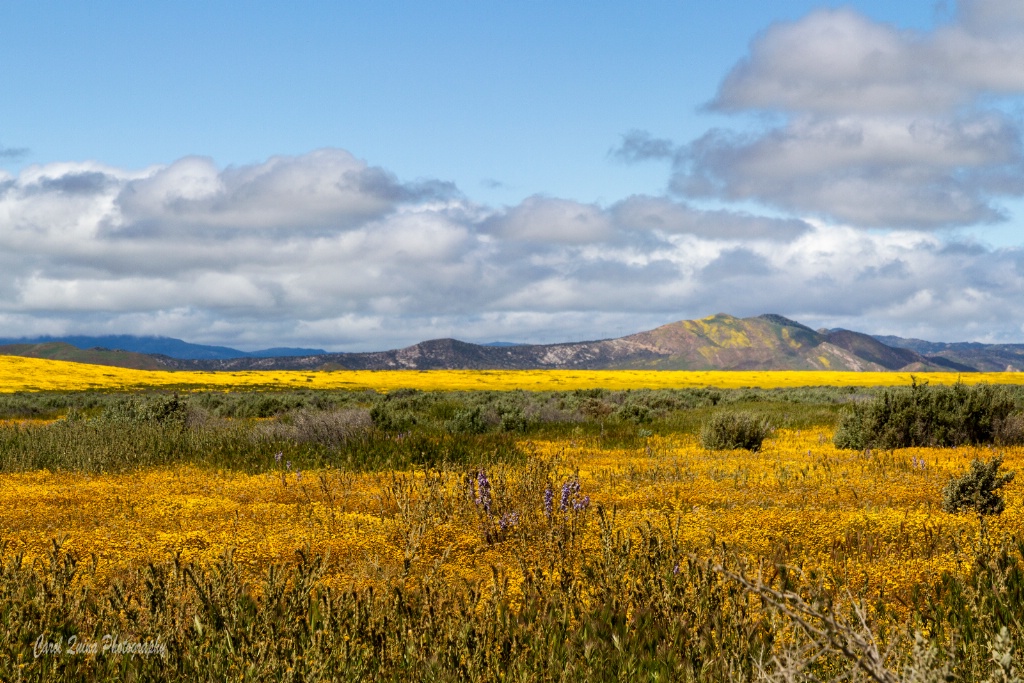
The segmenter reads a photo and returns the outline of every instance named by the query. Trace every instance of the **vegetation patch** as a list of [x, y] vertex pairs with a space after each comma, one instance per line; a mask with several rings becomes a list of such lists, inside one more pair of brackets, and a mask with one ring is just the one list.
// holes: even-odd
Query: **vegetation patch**
[[934, 386], [915, 382], [906, 388], [886, 389], [867, 402], [853, 405], [839, 423], [834, 440], [838, 448], [863, 449], [873, 448], [892, 449], [919, 446], [954, 447], [1016, 440], [1018, 436], [1015, 426], [1020, 416], [1014, 393], [1004, 388], [990, 385], [966, 385]]
[[700, 433], [700, 444], [708, 450], [722, 450], [743, 449], [751, 451], [758, 451], [772, 430], [770, 422], [762, 417], [747, 412], [721, 412], [714, 415], [703, 424]]

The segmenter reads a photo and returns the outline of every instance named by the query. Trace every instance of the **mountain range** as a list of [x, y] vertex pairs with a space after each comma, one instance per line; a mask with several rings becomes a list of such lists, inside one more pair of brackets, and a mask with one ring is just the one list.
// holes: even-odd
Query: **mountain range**
[[222, 359], [246, 357], [265, 357], [304, 356], [327, 353], [321, 349], [294, 348], [284, 347], [245, 352], [228, 347], [194, 344], [178, 339], [159, 336], [141, 336], [125, 335], [91, 336], [73, 335], [60, 337], [48, 336], [29, 338], [0, 338], [0, 346], [63, 343], [82, 350], [91, 349], [101, 349], [127, 351], [150, 355], [161, 355], [178, 359]]
[[317, 349], [274, 349], [247, 353], [224, 347], [201, 346], [167, 338], [121, 336], [48, 338], [44, 340], [1, 340], [0, 354], [29, 356], [145, 369], [234, 371], [238, 370], [431, 369], [560, 369], [765, 370], [930, 371], [1024, 371], [1024, 344], [938, 343], [890, 336], [878, 337], [843, 329], [814, 329], [773, 313], [744, 319], [720, 314], [697, 320], [683, 320], [620, 338], [546, 345], [474, 344], [451, 339], [430, 340], [397, 350], [356, 353], [330, 353]]

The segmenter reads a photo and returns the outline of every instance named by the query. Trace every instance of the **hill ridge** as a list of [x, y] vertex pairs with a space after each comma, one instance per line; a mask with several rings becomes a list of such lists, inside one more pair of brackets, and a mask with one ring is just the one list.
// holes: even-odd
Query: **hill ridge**
[[[745, 318], [720, 313], [699, 319], [674, 321], [653, 329], [617, 338], [546, 344], [489, 345], [471, 343], [452, 338], [432, 339], [398, 349], [370, 352], [330, 353], [315, 349], [289, 349], [293, 354], [266, 357], [258, 352], [223, 358], [182, 358], [169, 355], [97, 348], [83, 349], [54, 342], [0, 346], [0, 354], [23, 355], [145, 369], [190, 370], [323, 370], [442, 369], [509, 370], [516, 369], [765, 370], [938, 371], [970, 372], [1024, 369], [1024, 345], [943, 344], [895, 338], [892, 345], [877, 337], [846, 329], [817, 330], [780, 315], [771, 313]], [[131, 339], [128, 335], [93, 339]]]

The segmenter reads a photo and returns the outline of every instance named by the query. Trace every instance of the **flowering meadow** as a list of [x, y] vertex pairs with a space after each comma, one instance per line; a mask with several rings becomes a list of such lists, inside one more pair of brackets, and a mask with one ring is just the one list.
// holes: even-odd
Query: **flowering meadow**
[[[537, 559], [549, 528], [568, 520], [578, 525], [586, 552], [599, 552], [594, 509], [600, 505], [618, 533], [631, 534], [648, 527], [673, 535], [681, 557], [719, 543], [755, 558], [781, 554], [837, 584], [851, 585], [890, 600], [897, 611], [913, 586], [970, 569], [979, 532], [978, 517], [942, 513], [938, 493], [950, 475], [990, 452], [986, 448], [922, 449], [868, 455], [832, 448], [827, 430], [778, 431], [759, 452], [735, 451], [713, 454], [703, 451], [693, 436], [648, 438], [637, 448], [601, 448], [591, 441], [523, 442], [526, 463], [479, 468], [356, 473], [333, 469], [300, 470], [284, 460], [259, 475], [186, 466], [107, 475], [42, 471], [4, 475], [0, 501], [8, 550], [32, 559], [45, 556], [55, 537], [67, 551], [98, 559], [98, 575], [108, 580], [126, 568], [141, 568], [179, 552], [183, 561], [210, 564], [232, 548], [235, 562], [258, 580], [271, 564], [287, 562], [300, 547], [328, 557], [323, 581], [338, 590], [433, 571], [452, 580], [484, 581], [498, 567], [515, 586], [522, 583], [520, 562]], [[1023, 528], [1024, 500], [1013, 488], [1005, 511], [988, 530], [998, 538]], [[1008, 469], [1024, 467], [1024, 448], [1004, 449]]]
[[[1004, 489], [1005, 511], [989, 517], [943, 511], [943, 486], [975, 461], [1001, 456], [1007, 472], [1024, 468], [1024, 446], [1001, 444], [845, 450], [834, 445], [835, 423], [851, 403], [868, 401], [878, 390], [842, 389], [496, 392], [445, 393], [394, 388], [388, 395], [364, 392], [133, 394], [14, 394], [0, 405], [0, 588], [1, 680], [163, 679], [176, 680], [824, 680], [1012, 680], [1024, 659], [1020, 618], [1024, 604], [1024, 495], [1015, 481]], [[757, 450], [707, 450], [696, 433], [710, 415], [749, 410], [775, 426]]]
[[[376, 371], [337, 370], [333, 371], [243, 371], [239, 372], [149, 371], [13, 356], [0, 356], [0, 392], [92, 390], [136, 390], [149, 388], [242, 390], [265, 389], [324, 389], [367, 390], [383, 392], [405, 389], [428, 391], [481, 391], [488, 390], [567, 391], [581, 389], [600, 389], [613, 390], [717, 387], [722, 388], [756, 387], [771, 388], [818, 386], [870, 387], [908, 385], [911, 380], [911, 373], [881, 372], [788, 371], [656, 371], [630, 370], [438, 370], [422, 371], [400, 370]], [[1022, 382], [1016, 373], [972, 373], [961, 375], [950, 373], [914, 373], [917, 380], [937, 384], [965, 383], [1016, 384]]]

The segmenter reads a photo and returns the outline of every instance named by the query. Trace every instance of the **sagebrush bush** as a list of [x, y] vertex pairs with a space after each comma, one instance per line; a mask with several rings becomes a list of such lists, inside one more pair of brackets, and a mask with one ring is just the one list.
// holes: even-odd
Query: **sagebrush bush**
[[1005, 388], [988, 385], [967, 386], [959, 383], [948, 386], [932, 386], [915, 382], [908, 388], [886, 389], [868, 402], [854, 405], [840, 420], [833, 441], [837, 448], [846, 449], [928, 447], [949, 447], [994, 443], [999, 430], [1014, 409], [1014, 398]]
[[767, 419], [745, 412], [721, 412], [714, 415], [703, 423], [700, 433], [700, 442], [703, 447], [710, 450], [746, 449], [752, 451], [759, 450], [764, 440], [773, 430]]
[[1001, 446], [1020, 445], [1024, 445], [1024, 413], [1019, 412], [1009, 415], [1007, 418], [1000, 422], [996, 430], [995, 439], [996, 444]]
[[364, 438], [373, 425], [369, 410], [358, 408], [324, 411], [303, 409], [283, 420], [264, 423], [257, 425], [257, 429], [261, 436], [271, 440], [289, 440], [297, 444], [317, 444], [333, 450], [342, 449], [355, 439]]
[[1005, 508], [1005, 501], [997, 491], [1015, 479], [1015, 471], [1000, 473], [999, 469], [1003, 461], [1003, 456], [998, 456], [987, 462], [975, 459], [971, 464], [970, 469], [961, 476], [951, 478], [942, 491], [942, 505], [945, 512], [955, 513], [966, 510], [972, 510], [981, 515], [997, 515], [1002, 513]]

